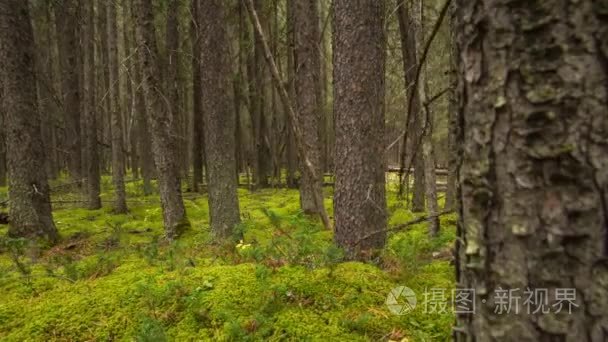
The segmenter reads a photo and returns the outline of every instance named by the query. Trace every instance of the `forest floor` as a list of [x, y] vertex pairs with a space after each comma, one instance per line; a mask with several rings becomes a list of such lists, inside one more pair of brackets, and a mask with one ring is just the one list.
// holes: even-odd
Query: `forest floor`
[[[162, 240], [163, 228], [158, 196], [143, 196], [141, 182], [127, 183], [130, 212], [126, 215], [112, 214], [110, 178], [103, 178], [103, 209], [93, 211], [77, 208], [80, 198], [74, 191], [66, 190], [53, 194], [55, 221], [63, 240], [55, 247], [32, 250], [24, 240], [1, 238], [0, 254], [0, 341], [86, 341], [129, 340], [144, 341], [235, 340], [290, 340], [365, 341], [370, 340], [449, 341], [454, 320], [452, 312], [429, 307], [423, 294], [431, 288], [444, 289], [448, 299], [454, 286], [454, 272], [449, 251], [455, 238], [455, 215], [442, 216], [442, 232], [435, 240], [427, 238], [425, 222], [389, 236], [388, 245], [378, 258], [367, 263], [342, 261], [342, 253], [332, 244], [332, 233], [300, 212], [298, 191], [285, 189], [268, 189], [253, 193], [239, 188], [243, 239], [235, 243], [216, 244], [210, 239], [207, 196], [189, 193], [183, 196], [193, 228], [177, 241], [169, 243]], [[414, 310], [403, 315], [392, 314], [384, 301], [392, 289], [402, 285], [411, 288], [417, 294], [418, 304]], [[390, 185], [387, 193], [391, 227], [418, 217], [405, 209]], [[325, 188], [326, 207], [332, 215], [331, 188]], [[6, 188], [0, 188], [0, 203], [6, 195]], [[0, 236], [5, 236], [7, 226], [0, 226]]]

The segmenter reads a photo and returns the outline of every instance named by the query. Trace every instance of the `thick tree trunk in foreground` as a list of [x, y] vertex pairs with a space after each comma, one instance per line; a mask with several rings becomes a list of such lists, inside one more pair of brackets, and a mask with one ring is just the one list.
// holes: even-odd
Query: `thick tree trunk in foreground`
[[86, 133], [84, 150], [87, 156], [86, 161], [87, 189], [88, 209], [97, 209], [101, 208], [100, 190], [100, 176], [99, 153], [97, 137], [97, 105], [96, 88], [97, 74], [95, 62], [95, 47], [94, 43], [95, 35], [95, 1], [91, 1], [85, 5], [86, 16], [84, 19], [83, 32], [84, 30], [84, 49], [83, 47], [85, 72], [84, 71], [85, 103], [85, 123]]
[[70, 175], [74, 181], [80, 181], [82, 177], [81, 148], [80, 104], [81, 100], [79, 74], [79, 66], [78, 59], [80, 55], [79, 32], [79, 3], [75, 0], [66, 0], [56, 7], [55, 17], [56, 21], [57, 34], [59, 42], [59, 55], [61, 66], [61, 82], [65, 127], [65, 135], [67, 144], [66, 148], [68, 153], [68, 168]]
[[320, 75], [320, 55], [318, 47], [319, 36], [318, 13], [316, 0], [298, 0], [293, 2], [294, 12], [295, 60], [295, 87], [296, 93], [295, 102], [298, 124], [303, 134], [303, 142], [309, 154], [310, 161], [315, 169], [315, 173], [319, 179], [311, 179], [312, 175], [307, 171], [306, 166], [301, 165], [300, 196], [301, 208], [306, 213], [318, 213], [319, 209], [315, 205], [314, 182], [321, 182], [321, 153], [319, 123], [320, 119], [318, 90]]
[[334, 200], [335, 240], [338, 245], [346, 249], [350, 255], [356, 257], [360, 251], [383, 247], [386, 239], [385, 233], [375, 235], [362, 241], [358, 241], [369, 233], [385, 228], [387, 217], [386, 211], [384, 161], [384, 74], [385, 68], [384, 1], [370, 0], [351, 1], [347, 0], [334, 0], [333, 16], [334, 112], [336, 126], [335, 173], [336, 178]]
[[235, 116], [232, 110], [230, 92], [232, 85], [230, 77], [232, 74], [230, 66], [231, 57], [227, 42], [225, 9], [222, 0], [201, 0], [201, 7], [207, 10], [200, 18], [201, 34], [201, 43], [202, 87], [206, 90], [203, 100], [205, 147], [209, 186], [208, 184], [211, 229], [215, 235], [222, 238], [229, 237], [233, 232], [233, 227], [240, 222], [239, 206], [237, 194], [236, 163], [234, 152], [235, 140], [234, 134], [235, 126]]
[[0, 1], [0, 59], [3, 63], [0, 67], [1, 103], [0, 107], [4, 113], [5, 120], [9, 182], [9, 215], [11, 220], [8, 235], [15, 237], [38, 237], [54, 242], [58, 239], [58, 234], [52, 218], [50, 199], [50, 189], [47, 182], [45, 167], [45, 155], [41, 138], [40, 119], [36, 98], [34, 67], [34, 46], [33, 33], [29, 15], [28, 3], [20, 0]]
[[120, 89], [117, 42], [116, 4], [111, 1], [107, 3], [107, 13], [106, 29], [107, 29], [109, 81], [108, 97], [109, 101], [109, 110], [111, 118], [111, 137], [112, 159], [112, 180], [114, 185], [115, 195], [115, 213], [127, 213], [126, 194], [124, 179], [125, 171], [125, 162], [122, 121], [120, 105]]
[[[608, 155], [608, 20], [605, 2], [588, 0], [564, 3], [560, 1], [516, 1], [458, 0], [457, 5], [459, 51], [462, 61], [459, 65], [459, 121], [464, 123], [458, 139], [464, 144], [459, 160], [459, 238], [457, 244], [457, 275], [459, 287], [475, 289], [476, 313], [459, 315], [457, 341], [604, 341], [608, 340]], [[546, 305], [551, 313], [528, 313], [520, 306], [520, 312], [497, 312], [499, 289], [518, 289], [522, 301], [526, 298], [523, 292], [527, 288], [548, 291]], [[561, 313], [556, 313], [560, 297], [564, 300]], [[569, 314], [568, 298], [574, 303]]]
[[0, 187], [6, 186], [7, 182], [7, 169], [6, 158], [5, 129], [5, 121], [4, 114], [0, 112]]
[[134, 16], [136, 17], [138, 55], [142, 68], [142, 86], [151, 135], [153, 151], [157, 172], [166, 237], [170, 239], [178, 237], [190, 224], [187, 218], [182, 197], [178, 166], [175, 153], [175, 140], [173, 136], [169, 110], [163, 101], [160, 92], [162, 88], [158, 74], [159, 66], [151, 0], [135, 0]]

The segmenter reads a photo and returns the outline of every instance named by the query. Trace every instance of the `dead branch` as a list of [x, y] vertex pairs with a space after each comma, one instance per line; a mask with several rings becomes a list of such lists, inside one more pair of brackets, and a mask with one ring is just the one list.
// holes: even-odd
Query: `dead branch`
[[[417, 93], [417, 88], [419, 84], [420, 76], [422, 68], [426, 61], [431, 45], [434, 40], [447, 13], [452, 0], [446, 0], [441, 10], [439, 17], [435, 23], [431, 34], [424, 47], [423, 52], [418, 62], [414, 82], [412, 86], [411, 96], [409, 96], [408, 101], [406, 121], [406, 129], [403, 138], [403, 150], [405, 155], [410, 124], [410, 119], [412, 115], [413, 100]], [[400, 180], [408, 177], [409, 175], [409, 170], [411, 165], [405, 165], [405, 158], [403, 158], [402, 165], [402, 170], [400, 173]], [[408, 159], [412, 162], [415, 160], [416, 153], [421, 143], [423, 134], [420, 134], [417, 143], [413, 146], [412, 153], [412, 157]], [[407, 169], [408, 173], [404, 176], [403, 174]]]
[[384, 229], [375, 231], [364, 236], [355, 242], [355, 246], [363, 241], [372, 237], [379, 234], [390, 232], [395, 232], [403, 230], [412, 226], [413, 225], [421, 223], [427, 221], [432, 218], [438, 218], [445, 215], [449, 214], [454, 213], [454, 210], [445, 210], [435, 215], [422, 216], [411, 221], [391, 227]]

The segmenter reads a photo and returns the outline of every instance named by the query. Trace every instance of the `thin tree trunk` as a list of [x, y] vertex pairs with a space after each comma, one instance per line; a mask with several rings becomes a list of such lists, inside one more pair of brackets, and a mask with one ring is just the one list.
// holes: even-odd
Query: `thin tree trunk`
[[300, 201], [302, 210], [307, 213], [318, 213], [319, 209], [315, 204], [314, 184], [322, 181], [321, 154], [319, 122], [321, 117], [318, 86], [320, 85], [320, 56], [318, 45], [319, 38], [318, 13], [316, 0], [298, 0], [293, 3], [294, 9], [295, 63], [295, 86], [296, 94], [295, 103], [297, 115], [296, 119], [303, 135], [303, 142], [318, 179], [311, 179], [311, 173], [305, 171], [306, 166], [302, 165], [300, 185]]
[[180, 6], [180, 0], [168, 0], [166, 39], [167, 58], [166, 72], [166, 95], [169, 103], [170, 119], [176, 147], [175, 151], [176, 155], [176, 163], [179, 171], [182, 177], [187, 177], [187, 173], [183, 172], [184, 153], [187, 150], [183, 148], [185, 140], [182, 130], [182, 123], [183, 123], [180, 91], [179, 74], [180, 56], [179, 52], [180, 46], [179, 23], [178, 18]]
[[450, 51], [449, 89], [448, 120], [448, 169], [447, 184], [444, 207], [445, 211], [455, 209], [457, 175], [457, 162], [458, 148], [456, 140], [458, 129], [457, 111], [458, 107], [456, 94], [457, 72], [457, 44], [455, 35], [456, 31], [455, 24], [455, 6], [453, 2], [450, 8], [450, 37], [449, 41]]
[[139, 60], [142, 66], [142, 83], [152, 139], [154, 157], [157, 171], [166, 238], [171, 239], [178, 237], [182, 232], [190, 227], [190, 223], [186, 216], [181, 190], [178, 165], [175, 154], [175, 140], [173, 136], [169, 110], [162, 100], [162, 86], [158, 74], [159, 61], [158, 57], [151, 0], [135, 0], [136, 6], [133, 11], [137, 24], [137, 40]]
[[[264, 53], [261, 38], [258, 33], [254, 30], [253, 75], [254, 91], [250, 94], [252, 97], [251, 106], [252, 104], [255, 147], [254, 181], [257, 188], [264, 188], [268, 187], [268, 173], [269, 153], [266, 141], [267, 136], [266, 113], [265, 109], [266, 101], [264, 82], [267, 72], [264, 62]], [[255, 0], [254, 5], [260, 19], [261, 26], [266, 28], [266, 17], [264, 8], [264, 4], [262, 0]]]
[[[459, 122], [464, 123], [457, 139], [463, 145], [459, 157], [459, 214], [457, 249], [457, 279], [459, 287], [476, 290], [468, 298], [477, 302], [474, 313], [459, 313], [455, 341], [606, 341], [608, 316], [608, 155], [606, 147], [608, 143], [608, 22], [606, 2], [586, 0], [566, 4], [556, 0], [532, 1], [457, 0], [457, 39], [462, 62], [458, 64]], [[512, 303], [514, 298], [532, 298], [532, 305], [506, 311], [500, 293]]]
[[[135, 96], [136, 120], [137, 149], [141, 162], [141, 171], [143, 183], [143, 193], [147, 196], [153, 194], [153, 189], [151, 181], [154, 176], [155, 167], [152, 149], [152, 140], [150, 136], [148, 107], [147, 109], [143, 85], [143, 69], [139, 55], [139, 51], [136, 50], [133, 63], [134, 68], [133, 79], [133, 91]], [[135, 47], [137, 47], [136, 27], [137, 23], [134, 23], [132, 35]], [[135, 9], [134, 4], [134, 0], [129, 0], [131, 5], [130, 14], [132, 19], [134, 16], [133, 12]]]
[[78, 59], [80, 54], [79, 33], [79, 25], [78, 21], [79, 13], [79, 3], [75, 0], [66, 0], [61, 5], [56, 7], [60, 14], [55, 16], [56, 22], [57, 36], [59, 40], [59, 54], [61, 65], [62, 74], [61, 76], [63, 105], [67, 144], [68, 160], [68, 168], [70, 175], [74, 181], [80, 182], [82, 177], [80, 119], [81, 101]]
[[0, 67], [1, 105], [5, 118], [9, 184], [9, 210], [10, 222], [8, 234], [13, 237], [43, 238], [55, 243], [58, 238], [58, 233], [53, 221], [50, 202], [50, 191], [45, 170], [45, 153], [41, 139], [40, 116], [36, 100], [36, 89], [34, 57], [35, 50], [33, 32], [29, 14], [28, 2], [18, 0], [0, 1], [0, 54], [2, 63]]
[[[295, 74], [294, 55], [295, 51], [294, 30], [294, 0], [287, 0], [287, 48], [287, 65], [288, 93], [290, 98], [295, 103], [296, 94], [295, 85]], [[292, 188], [298, 187], [295, 174], [297, 166], [297, 151], [290, 117], [286, 115], [287, 134], [286, 141], [287, 176], [287, 187]]]
[[222, 0], [201, 0], [201, 7], [207, 11], [200, 17], [201, 35], [201, 62], [203, 66], [201, 74], [201, 84], [205, 91], [203, 101], [205, 144], [208, 178], [209, 203], [211, 230], [217, 237], [224, 238], [232, 236], [234, 227], [240, 222], [239, 205], [237, 194], [236, 163], [234, 152], [235, 140], [234, 142], [235, 117], [230, 105], [231, 100], [230, 93], [232, 85], [230, 78], [232, 74], [230, 65], [231, 57], [227, 41], [225, 9]]
[[[397, 14], [399, 23], [403, 64], [405, 86], [408, 98], [412, 97], [412, 108], [409, 112], [414, 113], [413, 117], [407, 118], [406, 125], [411, 133], [404, 135], [404, 146], [402, 147], [401, 166], [400, 175], [409, 174], [409, 168], [412, 164], [411, 156], [413, 155], [419, 138], [419, 133], [422, 129], [420, 122], [421, 110], [421, 106], [418, 95], [412, 85], [415, 81], [416, 71], [416, 67], [418, 62], [417, 53], [417, 41], [416, 37], [413, 33], [415, 29], [411, 15], [409, 0], [397, 0]], [[415, 153], [415, 157], [413, 161], [414, 171], [414, 186], [412, 198], [412, 212], [418, 212], [424, 211], [425, 204], [424, 191], [425, 193], [424, 172], [424, 161], [422, 153]], [[405, 182], [409, 182], [409, 177], [405, 177], [400, 180], [399, 193], [403, 195], [402, 187]], [[405, 141], [408, 136], [410, 137], [409, 141]]]
[[124, 179], [125, 171], [125, 163], [124, 146], [122, 130], [122, 123], [120, 104], [120, 88], [117, 41], [116, 4], [112, 1], [107, 2], [107, 15], [106, 26], [107, 30], [109, 81], [108, 87], [109, 108], [111, 119], [111, 124], [112, 138], [111, 142], [112, 150], [112, 177], [115, 193], [115, 213], [127, 213], [126, 195]]
[[378, 234], [359, 242], [368, 233], [385, 228], [387, 219], [385, 188], [384, 134], [385, 56], [385, 46], [384, 19], [385, 1], [369, 0], [352, 1], [348, 0], [335, 0], [333, 10], [333, 50], [334, 110], [336, 139], [335, 156], [335, 182], [334, 205], [335, 229], [334, 239], [339, 246], [343, 247], [351, 258], [363, 258], [371, 248], [383, 248], [387, 234]]
[[143, 182], [143, 189], [144, 195], [151, 195], [153, 192], [151, 181], [154, 176], [154, 171], [155, 167], [152, 149], [152, 138], [151, 140], [148, 121], [149, 121], [148, 109], [146, 105], [145, 96], [142, 83], [142, 67], [139, 59], [134, 60], [135, 75], [134, 73], [135, 83], [138, 85], [135, 91], [137, 132], [137, 146], [139, 154], [141, 158], [141, 170]]
[[193, 185], [193, 191], [197, 192], [201, 189], [199, 187], [203, 182], [203, 150], [204, 144], [202, 99], [203, 95], [201, 85], [201, 66], [200, 62], [201, 54], [200, 44], [201, 44], [200, 30], [198, 20], [200, 20], [200, 5], [198, 0], [192, 0], [192, 11], [193, 15], [192, 22], [191, 35], [193, 50], [192, 62], [193, 92], [193, 117], [192, 140]]
[[[422, 66], [419, 78], [420, 86], [417, 86], [419, 99], [419, 103], [422, 104], [421, 122], [422, 129], [420, 133], [422, 136], [422, 152], [424, 164], [425, 195], [429, 218], [428, 223], [428, 232], [430, 237], [437, 237], [440, 227], [438, 212], [436, 180], [435, 156], [433, 142], [433, 116], [429, 104], [427, 104], [427, 64]], [[419, 6], [418, 14], [419, 23], [415, 29], [416, 40], [421, 46], [425, 40], [424, 21], [425, 18], [422, 0], [415, 5]]]
[[100, 54], [100, 65], [102, 72], [100, 79], [101, 88], [99, 90], [101, 107], [99, 112], [99, 120], [102, 130], [101, 138], [105, 147], [102, 151], [101, 156], [101, 166], [104, 171], [108, 171], [113, 157], [112, 150], [112, 116], [110, 100], [111, 94], [110, 72], [108, 54], [109, 49], [108, 34], [107, 36], [108, 25], [107, 21], [108, 15], [108, 3], [103, 1], [99, 5], [99, 22]]
[[125, 130], [127, 138], [124, 142], [129, 142], [129, 150], [130, 164], [134, 179], [139, 179], [140, 175], [140, 156], [138, 152], [138, 146], [137, 127], [138, 125], [136, 111], [137, 110], [135, 88], [137, 84], [134, 79], [136, 58], [132, 57], [134, 52], [132, 48], [133, 42], [133, 34], [131, 33], [132, 27], [129, 23], [132, 16], [130, 12], [130, 4], [125, 0], [122, 5], [123, 34], [123, 38], [125, 54], [124, 68], [126, 77], [126, 93], [124, 105], [125, 113], [127, 118], [126, 123]]
[[84, 149], [87, 156], [86, 170], [87, 182], [87, 192], [88, 208], [93, 210], [101, 208], [100, 190], [100, 176], [99, 153], [97, 137], [97, 102], [96, 91], [97, 71], [95, 61], [95, 7], [96, 1], [91, 1], [84, 6], [83, 11], [84, 17], [83, 32], [84, 44], [83, 48], [85, 69], [84, 76], [84, 96], [85, 110], [84, 114], [85, 118], [85, 128], [86, 136]]

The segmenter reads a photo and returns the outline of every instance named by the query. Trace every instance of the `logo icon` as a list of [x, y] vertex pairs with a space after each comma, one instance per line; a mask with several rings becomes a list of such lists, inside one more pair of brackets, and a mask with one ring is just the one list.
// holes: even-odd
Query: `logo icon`
[[391, 313], [398, 315], [403, 315], [415, 309], [417, 302], [416, 296], [413, 290], [408, 287], [404, 286], [399, 286], [392, 289], [387, 296], [385, 303]]

